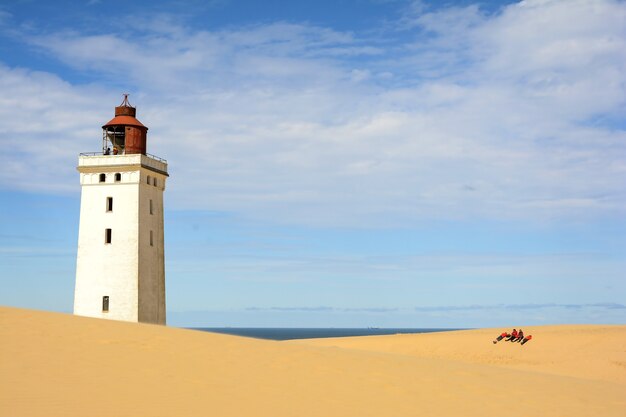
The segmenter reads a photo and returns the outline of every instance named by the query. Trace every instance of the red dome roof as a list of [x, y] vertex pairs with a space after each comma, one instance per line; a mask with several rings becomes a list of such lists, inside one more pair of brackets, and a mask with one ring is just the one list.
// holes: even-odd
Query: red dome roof
[[133, 126], [146, 129], [147, 130], [148, 128], [142, 124], [139, 120], [131, 116], [120, 115], [122, 116], [117, 116], [112, 119], [101, 127], [105, 128], [111, 126], [118, 126], [122, 125], [127, 126]]

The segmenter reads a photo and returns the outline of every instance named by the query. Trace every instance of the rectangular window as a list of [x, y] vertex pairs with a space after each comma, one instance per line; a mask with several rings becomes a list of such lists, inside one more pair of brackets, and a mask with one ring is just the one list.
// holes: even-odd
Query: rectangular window
[[151, 229], [150, 234], [150, 246], [153, 246], [153, 232]]
[[112, 229], [108, 228], [106, 229], [105, 230], [105, 244], [111, 244], [112, 240]]
[[99, 182], [102, 183], [106, 181], [106, 174], [103, 173], [99, 175]]
[[157, 186], [157, 178], [155, 178], [157, 177], [153, 178], [153, 185], [156, 186]]
[[149, 204], [149, 212], [152, 216], [153, 212], [153, 201], [154, 200], [150, 199]]
[[108, 212], [112, 212], [113, 210], [113, 198], [111, 197], [107, 197], [106, 207], [106, 211]]
[[150, 177], [148, 174], [147, 179], [147, 184], [150, 185]]
[[103, 296], [102, 305], [102, 311], [104, 312], [108, 312], [109, 310], [109, 296]]
[[121, 173], [116, 173], [115, 176], [115, 182], [120, 182], [121, 180]]

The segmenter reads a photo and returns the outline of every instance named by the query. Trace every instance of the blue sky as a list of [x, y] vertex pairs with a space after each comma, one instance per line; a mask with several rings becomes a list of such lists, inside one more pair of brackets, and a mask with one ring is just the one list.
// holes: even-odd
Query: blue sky
[[170, 175], [165, 198], [167, 307], [169, 324], [181, 326], [459, 327], [516, 326], [555, 323], [626, 323], [626, 177], [626, 72], [626, 2], [605, 0], [535, 0], [512, 2], [354, 0], [338, 1], [39, 1], [17, 0], [0, 3], [0, 304], [65, 312], [72, 310], [80, 190], [76, 168], [78, 153], [98, 150], [102, 126], [126, 91], [148, 131], [148, 152], [168, 159]]

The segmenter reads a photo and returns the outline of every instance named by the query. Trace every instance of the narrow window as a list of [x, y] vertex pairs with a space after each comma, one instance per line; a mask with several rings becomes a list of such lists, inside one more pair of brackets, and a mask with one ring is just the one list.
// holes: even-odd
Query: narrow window
[[150, 185], [150, 177], [148, 174], [147, 179], [147, 184]]
[[106, 207], [106, 211], [108, 212], [112, 212], [113, 210], [113, 198], [111, 197], [107, 197]]
[[120, 182], [121, 180], [121, 173], [116, 173], [115, 176], [115, 182]]
[[109, 296], [103, 296], [102, 305], [102, 311], [104, 312], [108, 312], [109, 310]]
[[153, 232], [151, 229], [150, 234], [150, 246], [153, 246]]
[[155, 178], [157, 177], [153, 178], [153, 185], [156, 186], [157, 186], [157, 178]]
[[112, 229], [108, 228], [106, 229], [105, 230], [105, 244], [111, 244], [112, 242]]
[[103, 173], [99, 175], [99, 182], [103, 183], [104, 182], [106, 181], [106, 174]]
[[153, 212], [153, 201], [154, 200], [150, 199], [149, 204], [149, 212], [152, 216]]

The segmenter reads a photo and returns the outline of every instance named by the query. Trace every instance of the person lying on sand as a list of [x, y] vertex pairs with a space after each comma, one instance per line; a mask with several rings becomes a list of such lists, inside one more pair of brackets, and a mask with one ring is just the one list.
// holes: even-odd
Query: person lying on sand
[[504, 338], [511, 336], [506, 332], [504, 332], [496, 338], [493, 342], [495, 344], [500, 341]]
[[512, 332], [505, 341], [511, 341], [517, 338], [518, 334], [517, 330], [514, 328]]
[[532, 339], [532, 335], [529, 335], [525, 337], [524, 338], [521, 343], [521, 345], [525, 344], [527, 342]]
[[522, 330], [523, 329], [520, 329], [517, 334], [517, 338], [512, 339], [511, 342], [521, 342], [524, 338], [524, 334]]

